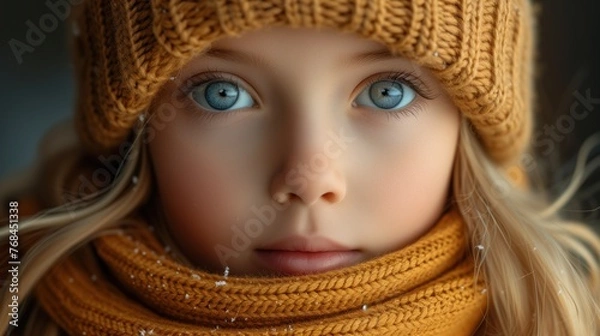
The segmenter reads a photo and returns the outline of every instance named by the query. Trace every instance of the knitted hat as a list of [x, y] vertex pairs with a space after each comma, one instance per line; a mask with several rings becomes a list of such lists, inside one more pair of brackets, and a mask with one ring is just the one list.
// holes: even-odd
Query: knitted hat
[[528, 145], [531, 129], [532, 56], [530, 4], [525, 0], [194, 0], [85, 0], [77, 20], [75, 47], [78, 61], [79, 95], [76, 117], [78, 132], [86, 148], [92, 153], [108, 153], [114, 150], [126, 139], [139, 115], [149, 106], [153, 97], [164, 83], [191, 58], [206, 50], [213, 41], [228, 36], [235, 36], [265, 27], [278, 26], [335, 28], [377, 41], [387, 46], [393, 54], [408, 58], [431, 70], [447, 91], [457, 107], [469, 119], [490, 157], [500, 164], [514, 161]]

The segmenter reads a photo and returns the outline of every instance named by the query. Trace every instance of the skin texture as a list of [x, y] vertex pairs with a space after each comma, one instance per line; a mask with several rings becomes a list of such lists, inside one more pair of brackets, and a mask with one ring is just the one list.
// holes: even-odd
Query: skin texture
[[[323, 265], [306, 273], [316, 272], [355, 264], [401, 248], [416, 240], [432, 226], [446, 209], [453, 162], [459, 134], [459, 113], [438, 82], [430, 73], [405, 58], [390, 56], [380, 43], [336, 31], [283, 28], [273, 28], [217, 41], [209, 52], [193, 59], [167, 84], [156, 98], [150, 112], [156, 125], [149, 146], [161, 201], [169, 230], [184, 255], [196, 265], [210, 271], [222, 273], [225, 265], [233, 275], [282, 275], [261, 261], [257, 250], [287, 237], [299, 236], [315, 242], [320, 236], [352, 250], [352, 257], [335, 265], [319, 260]], [[248, 94], [251, 104], [233, 111], [210, 111], [197, 102], [203, 82], [235, 80]], [[396, 73], [409, 73], [392, 80], [405, 85], [405, 97], [412, 86], [416, 96], [404, 107], [391, 111], [363, 104], [372, 83], [392, 77]]]

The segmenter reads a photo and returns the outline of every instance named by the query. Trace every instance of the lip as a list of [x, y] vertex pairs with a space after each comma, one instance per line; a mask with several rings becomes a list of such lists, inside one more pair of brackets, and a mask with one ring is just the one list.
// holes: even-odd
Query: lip
[[291, 236], [271, 244], [265, 245], [255, 250], [257, 256], [260, 261], [266, 268], [279, 274], [288, 275], [303, 275], [317, 273], [353, 265], [361, 260], [362, 255], [359, 250], [350, 248], [326, 238], [320, 237], [313, 237]]

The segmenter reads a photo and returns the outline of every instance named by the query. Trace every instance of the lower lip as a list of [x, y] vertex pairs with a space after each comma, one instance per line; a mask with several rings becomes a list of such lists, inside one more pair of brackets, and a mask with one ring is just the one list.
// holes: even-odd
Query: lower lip
[[323, 272], [348, 266], [358, 263], [361, 259], [361, 253], [355, 250], [347, 251], [309, 252], [274, 250], [257, 250], [257, 255], [260, 261], [269, 269], [279, 274], [296, 276]]

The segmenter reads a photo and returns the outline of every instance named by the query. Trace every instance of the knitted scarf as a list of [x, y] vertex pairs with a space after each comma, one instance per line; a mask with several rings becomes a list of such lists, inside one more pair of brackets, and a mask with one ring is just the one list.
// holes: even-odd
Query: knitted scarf
[[237, 277], [208, 273], [182, 265], [173, 259], [150, 228], [142, 222], [125, 227], [121, 233], [103, 236], [94, 240], [95, 254], [101, 261], [94, 267], [74, 255], [54, 267], [36, 288], [36, 296], [47, 313], [70, 335], [372, 335], [472, 335], [482, 320], [487, 302], [483, 281], [475, 279], [473, 262], [467, 255], [464, 223], [457, 211], [453, 210], [445, 214], [427, 234], [405, 248], [353, 266], [317, 274], [294, 277]]

